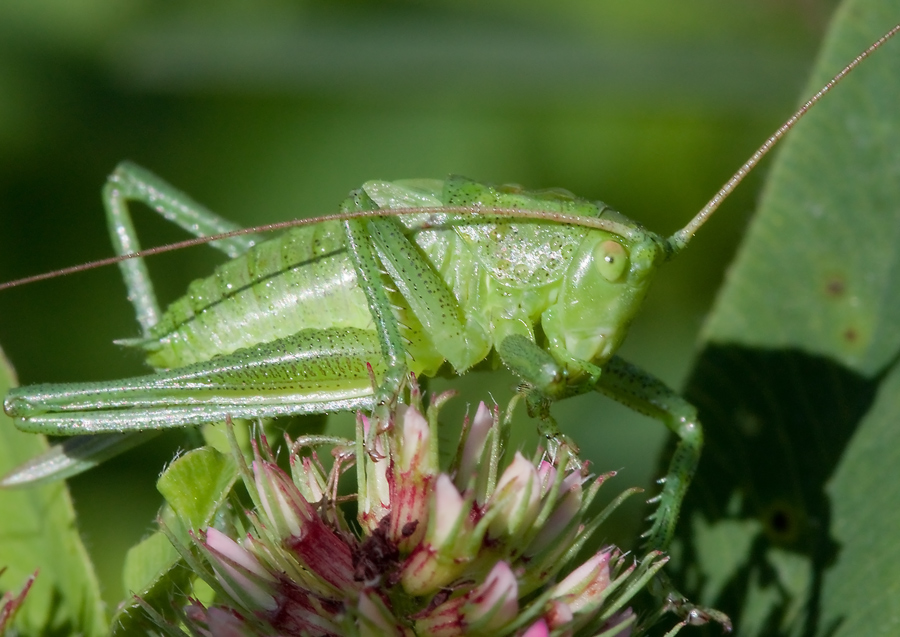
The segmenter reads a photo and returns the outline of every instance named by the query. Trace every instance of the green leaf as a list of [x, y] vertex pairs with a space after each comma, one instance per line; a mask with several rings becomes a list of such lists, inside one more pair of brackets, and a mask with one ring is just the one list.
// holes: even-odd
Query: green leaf
[[[14, 622], [15, 628], [25, 635], [104, 635], [107, 631], [107, 621], [93, 567], [79, 536], [73, 508], [65, 483], [59, 482], [39, 487], [0, 491], [0, 567], [8, 568], [0, 580], [3, 590], [18, 591], [33, 572], [38, 571], [38, 576]], [[11, 420], [0, 412], [0, 473], [5, 473], [32, 457], [48, 450], [44, 436], [23, 433], [15, 429]], [[14, 372], [0, 350], [0, 396], [16, 384]]]
[[832, 504], [832, 536], [841, 547], [836, 561], [827, 571], [822, 592], [822, 627], [839, 626], [838, 635], [889, 634], [898, 630], [896, 603], [900, 589], [900, 544], [896, 541], [900, 522], [900, 482], [894, 479], [900, 459], [900, 366], [895, 365], [889, 376], [882, 382], [875, 403], [855, 434], [827, 488]]
[[210, 447], [203, 447], [187, 453], [174, 461], [162, 475], [157, 483], [157, 488], [180, 519], [194, 530], [209, 525], [212, 517], [226, 498], [238, 476], [236, 464], [233, 457]]
[[[232, 456], [222, 453], [211, 447], [203, 447], [189, 452], [175, 460], [157, 481], [157, 488], [168, 501], [161, 514], [161, 520], [183, 545], [191, 545], [188, 531], [208, 527], [230, 492], [238, 476], [236, 464]], [[184, 596], [189, 590], [191, 574], [180, 559], [180, 555], [163, 532], [157, 531], [129, 551], [123, 575], [126, 587], [161, 612], [172, 606], [168, 600], [174, 595]], [[141, 629], [145, 621], [142, 608], [133, 602], [121, 608], [113, 620], [113, 635], [130, 635]]]
[[[900, 39], [888, 43], [826, 97], [790, 134], [774, 164], [759, 208], [703, 333], [704, 346], [685, 394], [699, 409], [708, 440], [697, 477], [685, 503], [675, 550], [681, 570], [675, 576], [699, 599], [732, 615], [738, 635], [825, 635], [896, 634], [893, 606], [900, 586], [900, 557], [895, 540], [900, 523], [900, 490], [893, 479], [899, 459], [900, 392], [897, 363], [900, 346], [900, 80]], [[895, 24], [900, 14], [899, 0], [849, 0], [838, 10], [807, 94], [812, 94], [846, 63]]]

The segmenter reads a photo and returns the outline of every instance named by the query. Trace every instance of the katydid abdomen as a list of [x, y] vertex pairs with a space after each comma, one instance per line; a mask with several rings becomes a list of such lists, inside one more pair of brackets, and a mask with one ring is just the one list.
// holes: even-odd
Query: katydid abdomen
[[139, 344], [147, 351], [147, 362], [156, 369], [170, 369], [204, 361], [245, 348], [282, 339], [306, 329], [356, 328], [372, 331], [374, 327], [364, 294], [356, 284], [356, 275], [348, 259], [340, 225], [333, 222], [310, 227], [299, 228], [257, 245], [245, 254], [218, 267], [213, 275], [193, 282], [184, 296], [172, 303], [159, 322], [151, 328], [152, 337]]

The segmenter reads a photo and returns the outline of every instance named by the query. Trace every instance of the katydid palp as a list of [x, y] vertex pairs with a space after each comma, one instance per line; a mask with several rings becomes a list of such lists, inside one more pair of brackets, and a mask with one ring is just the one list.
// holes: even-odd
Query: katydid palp
[[[198, 281], [162, 315], [157, 308], [149, 278], [139, 258], [121, 263], [144, 336], [132, 343], [147, 350], [150, 364], [164, 371], [124, 382], [48, 385], [11, 391], [4, 407], [22, 429], [64, 435], [149, 429], [217, 421], [227, 416], [250, 418], [371, 407], [390, 399], [407, 369], [428, 376], [445, 364], [458, 374], [489, 358], [492, 351], [528, 384], [533, 407], [545, 415], [549, 402], [595, 389], [664, 421], [681, 439], [666, 477], [647, 543], [653, 548], [666, 548], [703, 442], [694, 409], [665, 385], [614, 356], [658, 266], [683, 248], [691, 236], [743, 176], [806, 109], [808, 105], [767, 143], [688, 226], [668, 239], [646, 231], [602, 204], [586, 202], [560, 192], [530, 193], [512, 188], [490, 188], [464, 179], [368, 182], [345, 201], [344, 212], [379, 210], [385, 215], [367, 220], [349, 219], [298, 229], [259, 245], [247, 237], [221, 238], [216, 246], [234, 258], [209, 278]], [[104, 198], [117, 253], [126, 254], [138, 249], [125, 202], [140, 199], [199, 236], [235, 228], [140, 168], [125, 164], [109, 179]], [[545, 212], [546, 222], [506, 219], [498, 209]], [[603, 222], [604, 228], [586, 228], [553, 220], [554, 215], [574, 215]], [[18, 473], [28, 479], [54, 472], [52, 464]], [[395, 208], [418, 208], [418, 216], [392, 217]], [[380, 383], [377, 393], [371, 387], [369, 364]], [[116, 438], [93, 438], [92, 447]]]

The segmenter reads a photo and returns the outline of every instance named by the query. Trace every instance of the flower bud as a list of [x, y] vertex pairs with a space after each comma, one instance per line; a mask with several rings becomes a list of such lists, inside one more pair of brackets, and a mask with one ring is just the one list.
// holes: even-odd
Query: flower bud
[[[481, 470], [486, 463], [484, 455], [491, 451], [485, 446], [489, 433], [496, 423], [495, 414], [486, 406], [484, 402], [480, 402], [474, 417], [469, 424], [462, 451], [456, 477], [456, 485], [461, 491], [467, 487], [469, 480]], [[477, 498], [476, 503], [483, 504], [483, 498]]]
[[464, 569], [468, 561], [474, 556], [469, 553], [471, 542], [467, 541], [473, 530], [473, 524], [469, 518], [470, 508], [447, 476], [441, 473], [437, 479], [432, 493], [428, 527], [425, 537], [403, 566], [401, 581], [406, 592], [415, 596], [427, 594], [439, 589], [455, 579]]
[[506, 537], [511, 544], [525, 532], [531, 528], [540, 510], [540, 479], [534, 465], [517, 451], [512, 462], [503, 473], [488, 504], [488, 510], [497, 509], [497, 513], [489, 527], [488, 535], [492, 538]]
[[540, 619], [529, 627], [522, 635], [522, 637], [549, 637], [550, 633], [548, 625], [544, 619]]
[[609, 562], [612, 554], [610, 550], [605, 550], [600, 552], [576, 569], [554, 588], [553, 599], [563, 601], [574, 614], [592, 610], [600, 606], [605, 599], [610, 582]]
[[229, 537], [211, 526], [206, 533], [206, 538], [203, 544], [207, 551], [213, 570], [220, 585], [232, 598], [246, 608], [272, 611], [278, 606], [274, 596], [276, 580], [266, 570], [254, 556]]
[[325, 496], [327, 488], [327, 479], [316, 456], [299, 458], [295, 456], [291, 456], [291, 470], [293, 481], [307, 502], [315, 504], [321, 501]]
[[417, 634], [432, 637], [455, 637], [469, 634], [486, 635], [494, 634], [514, 619], [518, 613], [518, 589], [515, 576], [507, 563], [501, 560], [491, 570], [483, 583], [472, 589], [468, 593], [453, 598], [417, 617], [415, 626]]
[[495, 565], [486, 578], [484, 583], [473, 590], [464, 606], [463, 612], [466, 623], [471, 630], [487, 634], [497, 631], [515, 618], [518, 612], [518, 588], [515, 576], [510, 567], [505, 561], [500, 561]]
[[362, 414], [358, 414], [357, 421], [357, 437], [365, 441], [372, 441], [374, 448], [363, 454], [363, 458], [357, 458], [357, 462], [362, 464], [361, 470], [363, 475], [358, 493], [358, 513], [357, 518], [361, 526], [370, 533], [378, 529], [382, 519], [391, 512], [391, 499], [388, 472], [390, 464], [390, 459], [385, 448], [383, 439], [380, 435], [373, 438], [370, 434], [371, 423], [367, 417]]
[[402, 551], [409, 551], [420, 542], [425, 533], [428, 520], [429, 495], [437, 473], [437, 456], [428, 422], [417, 408], [410, 407], [404, 409], [401, 428], [395, 437], [397, 452], [391, 467], [391, 522], [390, 537]]
[[256, 459], [253, 464], [257, 493], [265, 514], [266, 527], [272, 529], [285, 547], [295, 555], [304, 566], [321, 580], [338, 589], [353, 587], [353, 569], [351, 552], [345, 541], [337, 536], [304, 498], [288, 476], [276, 464]]
[[359, 628], [359, 637], [404, 637], [405, 632], [383, 601], [374, 591], [365, 591], [360, 596], [357, 608]]
[[198, 628], [202, 634], [212, 637], [257, 637], [253, 628], [235, 610], [216, 607], [206, 609], [197, 602], [194, 602], [184, 610], [186, 618]]
[[[573, 471], [562, 481], [553, 510], [527, 548], [525, 552], [526, 556], [535, 556], [556, 543], [563, 537], [572, 522], [578, 518], [582, 505], [582, 496], [581, 477], [579, 472]], [[546, 480], [552, 476], [549, 471], [545, 473]], [[551, 467], [553, 477], [555, 481], [556, 470]], [[548, 493], [552, 487], [552, 481], [547, 489]]]
[[544, 617], [549, 629], [563, 632], [559, 632], [560, 637], [567, 637], [571, 635], [572, 631], [568, 629], [574, 619], [574, 615], [571, 608], [566, 604], [559, 600], [551, 600], [548, 604], [548, 609], [545, 613]]

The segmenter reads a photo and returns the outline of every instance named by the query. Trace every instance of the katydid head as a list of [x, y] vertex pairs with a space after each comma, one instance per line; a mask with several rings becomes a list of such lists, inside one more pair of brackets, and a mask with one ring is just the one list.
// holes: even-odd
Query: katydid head
[[[668, 257], [668, 240], [632, 224], [632, 230], [627, 237], [603, 230], [589, 230], [566, 271], [557, 303], [542, 314], [542, 326], [548, 337], [550, 349], [560, 358], [573, 358], [602, 365], [614, 354], [624, 339], [633, 319], [639, 311], [657, 269]], [[607, 208], [602, 211], [603, 217], [622, 216]]]

